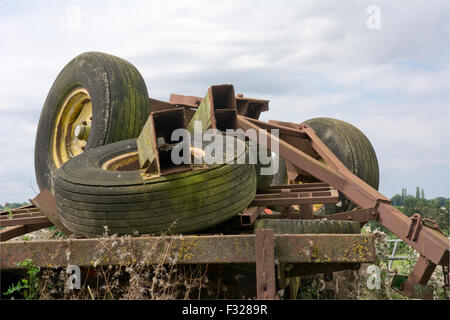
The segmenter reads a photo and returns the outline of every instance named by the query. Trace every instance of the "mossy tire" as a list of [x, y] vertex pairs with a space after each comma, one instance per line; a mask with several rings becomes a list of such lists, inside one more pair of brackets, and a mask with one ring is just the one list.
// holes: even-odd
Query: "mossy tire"
[[275, 234], [360, 234], [360, 226], [359, 222], [349, 221], [315, 220], [291, 219], [258, 219], [254, 224], [254, 229], [273, 229]]
[[[256, 174], [257, 187], [257, 191], [262, 191], [268, 189], [272, 184], [274, 176], [269, 170], [271, 170], [272, 162], [267, 163], [269, 164], [264, 164], [261, 162], [261, 158], [259, 154], [261, 146], [257, 145], [249, 144], [249, 149], [255, 148], [255, 152], [256, 164], [254, 165]], [[272, 152], [268, 149], [265, 149], [266, 156], [271, 157]], [[268, 171], [270, 174], [267, 174]], [[267, 159], [263, 160], [266, 161]]]
[[106, 145], [85, 152], [69, 160], [57, 171], [55, 181], [55, 193], [58, 210], [63, 224], [73, 233], [86, 236], [95, 236], [103, 234], [106, 226], [109, 234], [158, 234], [169, 232], [173, 234], [190, 233], [206, 229], [229, 219], [245, 209], [252, 201], [256, 192], [256, 177], [253, 165], [246, 164], [240, 165], [232, 164], [212, 165], [206, 169], [196, 170], [144, 180], [141, 171], [113, 171], [103, 169], [106, 161], [128, 154], [137, 154], [136, 139], [131, 139]]
[[[348, 123], [340, 120], [329, 118], [315, 118], [304, 122], [307, 125], [313, 129], [316, 134], [347, 168], [357, 176], [375, 189], [378, 189], [379, 183], [379, 168], [376, 154], [373, 147], [368, 139], [359, 129]], [[323, 209], [324, 213], [329, 214], [338, 212], [349, 211], [354, 208], [354, 205], [346, 199], [344, 195], [340, 193], [340, 206], [333, 204], [324, 205]]]
[[[92, 107], [92, 122], [88, 139], [84, 151], [110, 143], [136, 137], [138, 136], [149, 115], [149, 99], [145, 82], [136, 68], [127, 61], [108, 54], [97, 52], [86, 52], [76, 57], [66, 65], [56, 78], [49, 92], [40, 115], [35, 144], [35, 172], [38, 185], [40, 189], [52, 190], [54, 172], [59, 168], [52, 147], [58, 117], [69, 94], [78, 89], [85, 90]], [[74, 127], [68, 129], [73, 131]]]

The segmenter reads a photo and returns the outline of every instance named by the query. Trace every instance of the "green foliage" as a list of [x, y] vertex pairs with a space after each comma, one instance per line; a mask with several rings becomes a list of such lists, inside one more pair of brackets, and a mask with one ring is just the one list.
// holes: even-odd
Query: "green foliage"
[[[30, 299], [34, 299], [38, 290], [38, 273], [40, 272], [40, 268], [35, 266], [31, 259], [27, 259], [22, 262], [17, 263], [17, 265], [27, 270], [27, 277], [20, 280], [16, 285], [12, 285], [9, 287], [7, 292], [3, 293], [5, 295], [13, 295], [14, 293], [18, 293], [22, 295], [25, 299], [29, 300]], [[12, 296], [11, 299], [15, 299]]]
[[29, 204], [29, 202], [18, 203], [14, 202], [15, 203], [10, 203], [6, 202], [5, 205], [0, 205], [0, 211], [9, 210], [20, 207], [24, 206]]
[[399, 196], [398, 194], [393, 197], [392, 196], [391, 202], [392, 200], [392, 205], [397, 206], [403, 206], [404, 204], [404, 197], [400, 195]]
[[[449, 216], [450, 198], [439, 197], [432, 199], [424, 199], [424, 190], [417, 187], [416, 192], [416, 197], [408, 195], [405, 188], [402, 189], [402, 194], [394, 195], [391, 199], [392, 205], [409, 217], [416, 213], [420, 213], [421, 217], [433, 220], [437, 223], [439, 227], [445, 234], [449, 235], [449, 222], [450, 224]], [[374, 221], [368, 223], [372, 231], [377, 230], [387, 233], [391, 238], [392, 234], [378, 223]], [[417, 195], [421, 195], [418, 198]]]

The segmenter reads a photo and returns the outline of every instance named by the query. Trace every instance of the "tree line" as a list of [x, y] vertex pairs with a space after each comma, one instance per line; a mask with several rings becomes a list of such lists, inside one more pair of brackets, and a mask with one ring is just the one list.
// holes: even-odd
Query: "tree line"
[[397, 194], [392, 197], [391, 200], [392, 205], [409, 217], [416, 213], [420, 214], [422, 218], [427, 218], [435, 221], [444, 232], [448, 235], [449, 233], [449, 214], [450, 198], [438, 197], [431, 199], [426, 199], [424, 190], [418, 187], [416, 189], [415, 196], [407, 193], [407, 189], [403, 188], [401, 194]]

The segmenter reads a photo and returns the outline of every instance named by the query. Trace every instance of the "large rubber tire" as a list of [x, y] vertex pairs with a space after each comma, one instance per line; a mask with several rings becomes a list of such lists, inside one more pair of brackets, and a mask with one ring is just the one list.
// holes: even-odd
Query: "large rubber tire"
[[[250, 163], [254, 163], [254, 159], [256, 159], [256, 163], [254, 165], [256, 176], [257, 188], [257, 192], [265, 190], [271, 186], [273, 180], [274, 174], [266, 174], [262, 174], [262, 168], [270, 168], [272, 164], [264, 164], [260, 161], [261, 159], [259, 155], [260, 150], [260, 146], [257, 144], [251, 143], [247, 141], [246, 144], [249, 149], [249, 156], [248, 160]], [[271, 156], [272, 153], [269, 149], [265, 148], [267, 156]], [[255, 158], [250, 159], [250, 154], [254, 152], [253, 157]], [[267, 170], [264, 170], [264, 173], [266, 173]]]
[[[359, 129], [348, 123], [340, 120], [329, 118], [316, 118], [303, 122], [309, 126], [315, 131], [317, 135], [324, 143], [350, 171], [374, 188], [378, 190], [379, 182], [379, 170], [377, 158], [374, 150], [369, 140]], [[341, 207], [334, 204], [328, 204], [324, 206], [324, 213], [328, 214], [338, 212], [349, 211], [355, 206], [340, 193]]]
[[212, 166], [204, 170], [197, 170], [150, 179], [143, 182], [142, 171], [109, 171], [101, 168], [104, 163], [121, 155], [137, 151], [136, 140], [131, 139], [96, 148], [71, 159], [57, 171], [55, 182], [55, 192], [58, 210], [63, 224], [73, 233], [88, 236], [96, 236], [105, 233], [104, 225], [108, 227], [109, 234], [160, 234], [169, 231], [174, 234], [199, 231], [223, 222], [245, 209], [252, 201], [256, 192], [256, 180], [254, 166], [249, 164], [239, 165], [225, 164]]
[[291, 219], [257, 219], [254, 224], [254, 229], [273, 229], [275, 234], [360, 234], [360, 226], [359, 222], [349, 221], [315, 220]]
[[[273, 177], [274, 179], [274, 174], [263, 174], [262, 170], [264, 167], [267, 171], [271, 166], [271, 163], [267, 164], [263, 164], [260, 160], [259, 154], [259, 150], [257, 151], [258, 153], [257, 162], [255, 165], [255, 169], [257, 181], [257, 191], [262, 191], [267, 189], [272, 185]], [[267, 156], [271, 156], [271, 152], [267, 148]]]
[[86, 89], [91, 99], [92, 107], [92, 124], [85, 151], [110, 143], [137, 137], [149, 115], [149, 99], [145, 82], [136, 68], [127, 61], [114, 56], [98, 52], [87, 52], [78, 56], [68, 63], [60, 73], [50, 89], [42, 110], [38, 126], [35, 147], [35, 172], [38, 185], [40, 189], [52, 190], [54, 173], [57, 169], [51, 150], [51, 142], [57, 115], [66, 96], [73, 90], [78, 87]]

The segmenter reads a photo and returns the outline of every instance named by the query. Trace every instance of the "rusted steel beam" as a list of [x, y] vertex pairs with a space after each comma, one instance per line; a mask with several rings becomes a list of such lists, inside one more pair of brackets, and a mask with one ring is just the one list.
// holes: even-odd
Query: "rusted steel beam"
[[173, 109], [178, 107], [177, 106], [169, 102], [159, 100], [151, 98], [149, 98], [150, 110], [150, 112], [161, 111]]
[[171, 94], [169, 99], [169, 103], [175, 105], [183, 105], [193, 107], [193, 108], [197, 108], [200, 104], [202, 100], [202, 98], [200, 97], [175, 94]]
[[198, 107], [196, 112], [187, 126], [187, 128], [192, 135], [194, 132], [195, 122], [200, 121], [202, 132], [205, 132], [208, 128], [216, 129], [220, 131], [224, 131], [227, 129], [236, 129], [237, 123], [236, 119], [237, 115], [236, 99], [233, 85], [216, 85], [210, 87], [207, 93]]
[[426, 285], [431, 277], [437, 265], [427, 259], [423, 256], [420, 256], [408, 278], [404, 285], [403, 290], [408, 293], [412, 296], [418, 296], [419, 292], [419, 287]]
[[313, 209], [313, 205], [311, 204], [309, 205], [301, 205], [299, 206], [300, 210], [300, 219], [314, 219]]
[[378, 216], [376, 209], [377, 208], [369, 208], [365, 209], [357, 209], [352, 211], [344, 212], [328, 215], [317, 215], [314, 217], [315, 219], [336, 220], [345, 220], [356, 221], [361, 223], [365, 223], [372, 220], [376, 220]]
[[36, 212], [39, 210], [35, 208], [33, 204], [27, 204], [29, 205], [22, 206], [17, 208], [6, 210], [0, 212], [0, 216], [10, 215], [12, 212], [12, 214], [21, 213], [31, 213]]
[[21, 225], [30, 225], [39, 224], [50, 223], [50, 221], [44, 215], [40, 214], [39, 216], [25, 217], [15, 217], [11, 219], [4, 219], [0, 220], [0, 227], [18, 226]]
[[256, 99], [244, 97], [242, 94], [238, 94], [236, 98], [237, 108], [238, 115], [242, 115], [251, 118], [255, 119], [259, 119], [261, 113], [269, 110], [269, 100]]
[[54, 195], [50, 193], [47, 189], [43, 189], [34, 199], [30, 199], [30, 202], [35, 205], [35, 207], [39, 209], [48, 219], [52, 223], [67, 236], [73, 234], [61, 223], [58, 210], [57, 209], [56, 200]]
[[276, 290], [275, 277], [274, 242], [274, 231], [271, 229], [259, 229], [255, 231], [255, 249], [256, 277], [257, 299], [274, 299]]
[[425, 257], [421, 255], [415, 265], [412, 271], [408, 277], [401, 275], [395, 275], [392, 281], [391, 287], [398, 292], [412, 298], [427, 299], [433, 299], [433, 287], [427, 285], [427, 283], [431, 277], [436, 267], [436, 265], [430, 261]]
[[43, 216], [43, 214], [41, 212], [37, 211], [36, 212], [22, 213], [14, 213], [11, 215], [1, 215], [0, 218], [0, 224], [2, 220], [3, 221], [20, 218], [35, 217]]
[[324, 203], [337, 203], [339, 200], [339, 196], [337, 190], [332, 190], [328, 191], [304, 192], [283, 192], [279, 193], [259, 194], [256, 195], [252, 203], [253, 206], [269, 206], [278, 205], [282, 206], [299, 205], [326, 204]]
[[[269, 110], [269, 100], [250, 98], [245, 97], [241, 94], [236, 95], [236, 100], [237, 114], [238, 114], [255, 119], [258, 119], [261, 113]], [[169, 102], [174, 105], [178, 105], [189, 106], [193, 108], [197, 108], [200, 104], [204, 98], [193, 96], [188, 96], [175, 94], [171, 94]]]
[[[447, 237], [430, 228], [423, 228], [419, 218], [416, 216], [411, 219], [390, 205], [390, 201], [380, 193], [374, 189], [348, 170], [342, 163], [325, 145], [317, 136], [312, 128], [304, 124], [299, 125], [277, 122], [284, 125], [296, 128], [307, 134], [315, 151], [331, 166], [337, 170], [346, 179], [353, 185], [364, 190], [368, 198], [377, 199], [377, 203], [373, 207], [377, 207], [377, 221], [426, 257], [436, 264], [449, 265], [449, 256], [450, 242]], [[359, 202], [349, 198], [355, 203], [361, 206]], [[414, 226], [414, 232], [411, 233], [412, 226]]]
[[[311, 145], [314, 150], [331, 168], [335, 169], [337, 173], [352, 183], [352, 188], [356, 188], [371, 198], [374, 202], [372, 208], [376, 205], [375, 201], [383, 201], [390, 202], [390, 200], [367, 184], [367, 183], [352, 173], [328, 148], [315, 133], [313, 129], [304, 124], [298, 124], [287, 122], [269, 120], [271, 124], [283, 125], [299, 131], [305, 133], [310, 142]], [[356, 203], [357, 202], [350, 198], [349, 199]], [[295, 146], [295, 143], [289, 143]], [[315, 174], [308, 172], [314, 176]], [[339, 190], [342, 192], [345, 194], [343, 190]]]
[[[6, 228], [0, 231], [0, 242], [3, 242], [22, 235], [35, 231], [48, 227], [52, 226], [52, 222], [48, 222], [46, 223], [27, 225], [22, 225]], [[3, 251], [2, 254], [1, 259], [3, 259]], [[15, 249], [18, 250], [22, 250], [19, 248]], [[2, 247], [2, 244], [0, 244], [0, 247]], [[19, 262], [21, 261], [16, 261]]]
[[[238, 116], [238, 125], [244, 130], [253, 129], [261, 134], [256, 135], [256, 142], [272, 150], [271, 145], [272, 140], [278, 142], [279, 152], [280, 156], [313, 176], [340, 191], [353, 202], [358, 204], [361, 208], [374, 207], [377, 203], [378, 199], [373, 197], [365, 191], [344, 177], [331, 167], [322, 163], [284, 141], [272, 136], [269, 132], [263, 130], [248, 118]], [[254, 137], [250, 137], [252, 140]]]
[[246, 117], [239, 115], [238, 117], [239, 119], [248, 121], [255, 126], [248, 126], [250, 125], [244, 123], [245, 128], [241, 126], [244, 130], [251, 128], [255, 129], [258, 128], [266, 129], [267, 130], [278, 129], [280, 135], [284, 134], [285, 135], [297, 137], [306, 139], [307, 138], [308, 138], [307, 134], [299, 130], [270, 123], [265, 122], [247, 117]]
[[409, 231], [411, 223], [411, 219], [398, 210], [386, 203], [380, 203], [377, 208], [378, 216], [378, 222], [384, 226], [390, 231], [395, 234], [414, 249], [429, 259], [432, 263], [443, 265], [449, 265], [449, 258], [450, 240], [438, 231], [425, 226], [423, 226], [416, 236], [415, 240], [408, 238]]
[[272, 186], [264, 190], [259, 192], [259, 194], [274, 193], [279, 193], [283, 191], [284, 190], [288, 190], [294, 192], [305, 192], [324, 191], [328, 191], [332, 188], [330, 186], [324, 183], [307, 183], [305, 184], [294, 184], [280, 185]]
[[335, 156], [315, 133], [313, 129], [306, 125], [303, 124], [299, 126], [299, 130], [306, 133], [311, 140], [311, 144], [313, 148], [320, 156], [326, 163], [339, 172], [340, 175], [352, 182], [352, 185], [367, 194], [367, 196], [378, 201], [385, 201], [390, 203], [390, 200], [380, 193], [354, 174]]
[[136, 142], [138, 148], [140, 168], [145, 168], [145, 173], [152, 177], [182, 172], [190, 170], [191, 164], [174, 164], [171, 159], [171, 154], [173, 147], [179, 143], [178, 141], [172, 141], [172, 134], [176, 129], [185, 128], [184, 108], [176, 108], [174, 109], [152, 112], [145, 124]]
[[308, 189], [306, 190], [315, 189], [328, 188], [329, 190], [330, 186], [327, 184], [322, 182], [318, 182], [316, 183], [312, 183], [292, 184], [287, 184], [271, 186], [267, 190], [282, 188], [283, 189], [297, 189], [301, 190]]
[[261, 213], [262, 213], [264, 209], [265, 208], [254, 206], [248, 208], [242, 212], [238, 215], [240, 219], [240, 224], [243, 226], [251, 226]]
[[[12, 269], [17, 268], [16, 263], [29, 258], [39, 267], [59, 267], [74, 264], [80, 266], [88, 266], [96, 264], [105, 265], [124, 265], [136, 263], [146, 264], [169, 263], [169, 259], [178, 263], [190, 264], [203, 263], [255, 263], [255, 235], [215, 235], [213, 236], [178, 236], [156, 237], [133, 237], [59, 240], [6, 242], [0, 243], [1, 263], [0, 268], [5, 269]], [[353, 234], [349, 235], [337, 234], [323, 235], [286, 234], [274, 236], [275, 249], [275, 257], [281, 262], [306, 263], [375, 262], [373, 236], [367, 235]]]
[[[348, 171], [343, 165], [315, 134], [313, 130], [303, 124], [302, 132], [310, 137], [313, 142], [316, 151], [326, 160], [328, 165], [325, 165], [289, 144], [284, 141], [271, 136], [270, 133], [263, 131], [259, 126], [254, 124], [250, 119], [238, 116], [239, 125], [242, 129], [246, 130], [251, 128], [261, 133], [264, 139], [257, 142], [271, 149], [271, 138], [279, 143], [279, 155], [293, 164], [343, 193], [349, 199], [363, 209], [372, 208], [377, 208], [378, 217], [377, 221], [407, 243], [413, 248], [436, 264], [449, 265], [449, 251], [450, 247], [449, 240], [443, 235], [436, 230], [428, 227], [421, 228], [415, 241], [408, 239], [406, 234], [411, 223], [408, 217], [390, 205], [390, 201], [380, 193]], [[257, 138], [259, 140], [259, 134]]]

